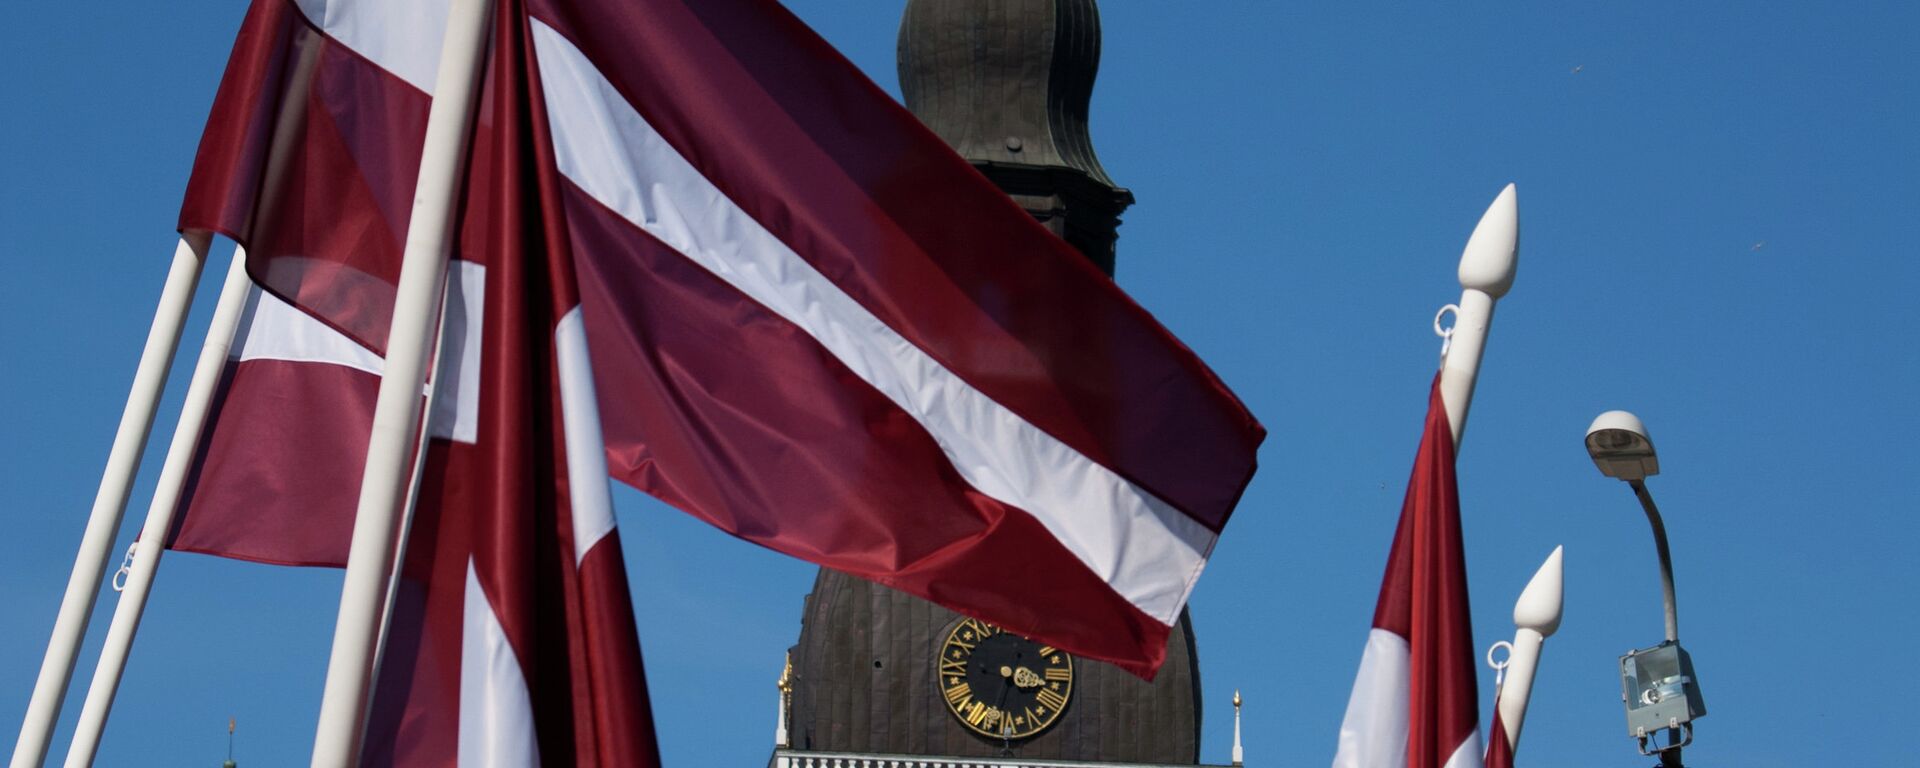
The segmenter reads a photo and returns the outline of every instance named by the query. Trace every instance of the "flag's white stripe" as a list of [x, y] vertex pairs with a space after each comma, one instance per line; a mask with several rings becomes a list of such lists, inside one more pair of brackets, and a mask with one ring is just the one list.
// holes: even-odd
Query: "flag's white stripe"
[[243, 361], [262, 359], [337, 364], [379, 376], [384, 363], [379, 356], [304, 312], [293, 307], [277, 297], [262, 290], [256, 285], [251, 288], [246, 311], [240, 323], [241, 336], [231, 348], [231, 359]]
[[1410, 692], [1410, 647], [1406, 638], [1384, 629], [1375, 628], [1370, 631], [1340, 732], [1337, 752], [1332, 764], [1333, 768], [1402, 768], [1406, 767]]
[[526, 768], [539, 765], [530, 695], [521, 666], [477, 578], [471, 559], [467, 571], [461, 646], [457, 767], [462, 768]]
[[430, 424], [433, 435], [469, 444], [477, 442], [477, 434], [485, 287], [485, 267], [479, 264], [457, 259], [450, 262], [451, 268], [448, 276], [444, 342], [440, 353], [448, 356], [445, 368], [437, 373], [451, 388], [443, 387], [434, 400]]
[[303, 15], [315, 26], [337, 41], [424, 92], [431, 95], [451, 0], [294, 0]]
[[1443, 768], [1484, 768], [1484, 750], [1478, 730], [1471, 732], [1444, 764]]
[[585, 557], [590, 548], [614, 529], [615, 521], [612, 510], [604, 443], [581, 308], [576, 306], [561, 319], [555, 329], [556, 352], [569, 485], [569, 498], [573, 521], [576, 564]]
[[806, 332], [845, 365], [912, 416], [932, 435], [963, 478], [982, 493], [1031, 513], [1085, 565], [1145, 613], [1171, 625], [1216, 538], [1210, 530], [1048, 434], [977, 390], [878, 319], [732, 202], [648, 125], [574, 45], [535, 19], [534, 38], [560, 172], [601, 203]]
[[[230, 358], [236, 361], [269, 360], [339, 365], [379, 376], [383, 369], [383, 360], [371, 350], [255, 285]], [[430, 430], [434, 436], [467, 443], [476, 442], [485, 268], [481, 265], [456, 259], [450, 271], [446, 354], [450, 355], [444, 379], [450, 386], [435, 398]]]

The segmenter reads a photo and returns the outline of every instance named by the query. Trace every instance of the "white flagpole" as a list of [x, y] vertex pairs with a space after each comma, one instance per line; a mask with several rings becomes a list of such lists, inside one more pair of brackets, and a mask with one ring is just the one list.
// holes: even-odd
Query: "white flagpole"
[[82, 709], [65, 762], [66, 768], [84, 768], [92, 764], [127, 660], [178, 505], [195, 454], [249, 296], [251, 284], [245, 269], [245, 250], [236, 248], [205, 339], [136, 549], [127, 581], [118, 601]]
[[107, 462], [11, 760], [11, 768], [38, 768], [44, 761], [100, 587], [168, 375], [192, 303], [210, 239], [206, 232], [186, 232], [180, 236]]
[[1516, 272], [1518, 242], [1517, 194], [1514, 185], [1509, 184], [1500, 193], [1483, 215], [1465, 246], [1458, 271], [1464, 294], [1454, 310], [1456, 315], [1443, 357], [1440, 386], [1457, 452], [1463, 434], [1496, 301], [1505, 295], [1511, 286]]
[[384, 371], [378, 396], [312, 758], [314, 768], [352, 768], [358, 761], [373, 674], [373, 659], [381, 641], [388, 580], [397, 560], [395, 546], [413, 463], [409, 454], [421, 425], [420, 405], [447, 266], [456, 205], [486, 46], [490, 0], [454, 0], [449, 12], [389, 334]]
[[1513, 614], [1516, 630], [1498, 697], [1498, 713], [1510, 746], [1516, 752], [1544, 640], [1556, 632], [1561, 620], [1563, 600], [1563, 547], [1556, 547], [1529, 582], [1516, 602]]

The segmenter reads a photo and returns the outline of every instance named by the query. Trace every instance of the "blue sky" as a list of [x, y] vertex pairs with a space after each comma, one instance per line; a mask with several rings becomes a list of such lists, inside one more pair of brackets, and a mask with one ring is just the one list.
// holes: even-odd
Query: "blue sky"
[[[1119, 283], [1207, 359], [1272, 430], [1256, 477], [1192, 599], [1207, 709], [1202, 759], [1227, 762], [1232, 690], [1245, 694], [1248, 763], [1275, 767], [1326, 763], [1361, 650], [1438, 350], [1431, 314], [1458, 296], [1455, 261], [1477, 216], [1505, 182], [1519, 184], [1523, 248], [1516, 287], [1500, 304], [1459, 466], [1478, 647], [1511, 636], [1511, 601], [1554, 545], [1567, 546], [1566, 623], [1547, 645], [1520, 759], [1539, 766], [1640, 765], [1621, 714], [1615, 657], [1661, 639], [1657, 573], [1647, 526], [1625, 484], [1600, 477], [1580, 445], [1588, 421], [1612, 407], [1638, 411], [1654, 435], [1666, 473], [1649, 481], [1672, 534], [1682, 629], [1710, 706], [1688, 755], [1694, 765], [1914, 764], [1920, 574], [1908, 552], [1916, 531], [1920, 280], [1920, 72], [1911, 56], [1920, 14], [1905, 3], [1161, 3], [1109, 0], [1092, 135], [1104, 166], [1139, 198], [1120, 231]], [[180, 191], [243, 4], [38, 3], [15, 6], [0, 31], [0, 148], [0, 253], [0, 396], [13, 405], [0, 438], [0, 595], [0, 729], [19, 723], [167, 262]], [[300, 765], [309, 751], [340, 576], [171, 554], [166, 560], [98, 764], [217, 764], [228, 716], [238, 716], [242, 765]], [[772, 744], [774, 683], [814, 569], [731, 539], [625, 490], [617, 498], [665, 757], [674, 766], [762, 765]], [[899, 1], [806, 0], [791, 7], [891, 91]], [[140, 519], [160, 461], [150, 455], [129, 517]], [[187, 376], [178, 367], [159, 431], [169, 430]], [[103, 601], [91, 638], [96, 646], [112, 604]], [[78, 701], [55, 742], [61, 756]]]

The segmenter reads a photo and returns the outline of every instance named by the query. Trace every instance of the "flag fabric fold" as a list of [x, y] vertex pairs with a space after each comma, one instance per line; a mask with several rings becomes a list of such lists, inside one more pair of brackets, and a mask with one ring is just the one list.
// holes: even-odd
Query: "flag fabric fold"
[[1334, 768], [1481, 768], [1482, 754], [1478, 734], [1475, 665], [1455, 468], [1455, 448], [1437, 375], [1432, 386], [1424, 429], [1389, 556], [1370, 633], [1340, 731]]
[[1499, 700], [1496, 696], [1493, 718], [1488, 730], [1488, 745], [1483, 768], [1513, 768], [1513, 743], [1509, 740], [1499, 709]]
[[[760, 0], [531, 0], [508, 15], [525, 29], [526, 109], [539, 115], [539, 224], [555, 241], [549, 254], [577, 276], [580, 325], [592, 367], [608, 473], [736, 536], [917, 595], [1149, 677], [1214, 543], [1251, 475], [1264, 429], [1201, 361], [1065, 243], [1055, 239], [777, 3]], [[344, 0], [254, 0], [221, 86], [182, 209], [181, 227], [222, 232], [249, 245], [249, 271], [266, 293], [375, 354], [384, 342], [446, 5]], [[194, 497], [178, 541], [203, 551], [281, 562], [324, 562], [337, 533], [274, 556], [288, 530], [269, 520], [232, 526], [233, 506]], [[505, 171], [483, 151], [506, 118], [488, 88], [475, 132], [470, 187]], [[314, 507], [274, 515], [331, 531], [351, 530], [337, 510]], [[287, 414], [254, 412], [227, 433], [268, 433]], [[460, 229], [463, 255], [481, 222], [471, 198]]]

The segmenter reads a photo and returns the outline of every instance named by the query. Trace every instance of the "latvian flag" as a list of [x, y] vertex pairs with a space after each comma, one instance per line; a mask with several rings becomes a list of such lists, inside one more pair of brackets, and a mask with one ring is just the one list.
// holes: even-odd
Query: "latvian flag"
[[[1210, 550], [1251, 475], [1263, 428], [1200, 361], [1076, 252], [1048, 233], [779, 5], [759, 0], [499, 0], [491, 64], [474, 135], [456, 256], [422, 501], [406, 566], [423, 619], [416, 638], [397, 623], [386, 664], [416, 650], [410, 696], [466, 703], [475, 658], [500, 675], [508, 655], [526, 675], [542, 761], [618, 730], [581, 725], [584, 711], [639, 674], [577, 677], [623, 640], [594, 641], [593, 622], [632, 624], [624, 599], [593, 587], [594, 553], [614, 543], [602, 505], [606, 472], [746, 540], [895, 587], [1061, 647], [1151, 676]], [[173, 546], [274, 562], [338, 564], [349, 534], [355, 489], [445, 19], [444, 4], [349, 0], [254, 0], [222, 83], [187, 193], [181, 228], [219, 231], [247, 245], [249, 273], [262, 288]], [[273, 317], [325, 340], [323, 353], [254, 341]], [[406, 755], [417, 723], [404, 717], [386, 743]], [[606, 723], [632, 722], [631, 708], [606, 713]]]
[[1333, 768], [1479, 768], [1483, 763], [1477, 728], [1475, 666], [1455, 469], [1455, 448], [1437, 375], [1431, 390], [1428, 415], [1390, 553], [1372, 625], [1341, 729]]

